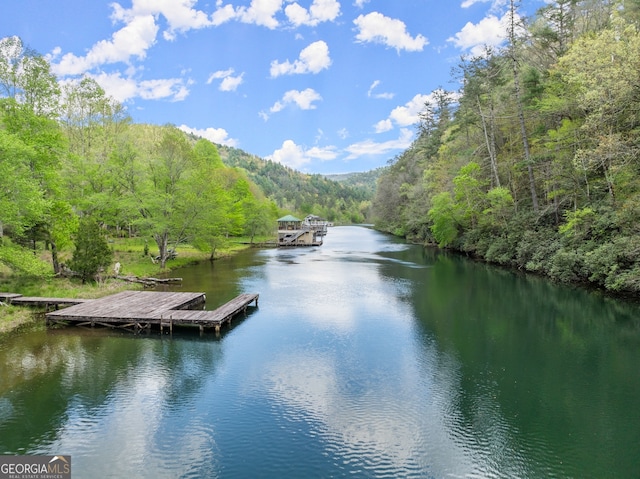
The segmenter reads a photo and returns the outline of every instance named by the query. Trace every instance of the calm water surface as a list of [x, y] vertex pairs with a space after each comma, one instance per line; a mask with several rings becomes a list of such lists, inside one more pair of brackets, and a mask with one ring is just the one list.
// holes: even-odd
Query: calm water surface
[[73, 478], [421, 477], [430, 478], [640, 478], [640, 307], [626, 303], [412, 246], [359, 226], [331, 228], [323, 246], [317, 248], [252, 250], [230, 259], [196, 266], [175, 273], [184, 278], [181, 290], [207, 292], [207, 309], [212, 309], [242, 292], [260, 292], [259, 306], [220, 337], [191, 330], [168, 336], [153, 332], [147, 336], [74, 328], [16, 333], [0, 340], [0, 454], [71, 454]]

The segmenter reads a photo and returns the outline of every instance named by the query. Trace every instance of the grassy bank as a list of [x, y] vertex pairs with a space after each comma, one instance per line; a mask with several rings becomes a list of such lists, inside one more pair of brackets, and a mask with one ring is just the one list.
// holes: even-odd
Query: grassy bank
[[[14, 271], [0, 263], [0, 292], [18, 293], [27, 296], [58, 297], [93, 299], [126, 290], [133, 290], [142, 288], [139, 284], [113, 279], [113, 269], [104, 272], [104, 277], [102, 281], [83, 284], [79, 279], [71, 278], [25, 276]], [[183, 245], [177, 249], [177, 258], [168, 261], [165, 268], [161, 268], [159, 262], [151, 260], [158, 252], [150, 245], [145, 243], [143, 239], [135, 238], [118, 238], [110, 242], [114, 255], [114, 263], [121, 263], [120, 276], [159, 277], [166, 276], [170, 271], [196, 263], [209, 260], [210, 255], [197, 250], [189, 245]], [[33, 323], [35, 316], [33, 308], [10, 306], [0, 306], [0, 334], [6, 333], [27, 324]], [[226, 257], [251, 247], [247, 238], [234, 238], [229, 240], [216, 251], [215, 259]], [[35, 253], [44, 261], [50, 263], [50, 254], [44, 248]], [[72, 257], [72, 251], [63, 251], [60, 256], [63, 263]]]

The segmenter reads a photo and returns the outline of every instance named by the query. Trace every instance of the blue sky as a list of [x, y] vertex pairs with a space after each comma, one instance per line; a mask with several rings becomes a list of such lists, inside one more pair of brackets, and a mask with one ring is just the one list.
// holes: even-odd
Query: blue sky
[[[63, 0], [11, 0], [4, 2], [0, 19], [0, 37], [19, 35], [25, 44], [47, 57], [60, 81], [73, 81], [85, 75], [91, 76], [112, 96], [125, 105], [134, 122], [175, 125], [219, 143], [229, 145], [308, 173], [337, 173], [367, 171], [382, 166], [409, 147], [415, 135], [418, 115], [435, 89], [458, 90], [451, 73], [462, 55], [472, 53], [486, 44], [495, 45], [502, 43], [507, 0], [213, 0], [205, 1], [185, 0]], [[522, 0], [521, 13], [531, 15], [545, 4], [545, 0]]]

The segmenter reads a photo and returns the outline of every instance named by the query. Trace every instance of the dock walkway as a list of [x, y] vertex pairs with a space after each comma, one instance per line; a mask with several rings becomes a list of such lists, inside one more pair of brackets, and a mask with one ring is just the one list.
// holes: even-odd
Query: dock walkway
[[[230, 324], [232, 319], [241, 312], [246, 313], [247, 307], [253, 302], [257, 308], [259, 295], [255, 293], [242, 294], [212, 311], [187, 309], [203, 304], [206, 298], [204, 293], [132, 291], [126, 291], [102, 298], [89, 300], [76, 299], [24, 297], [9, 293], [0, 293], [0, 298], [12, 304], [33, 305], [57, 306], [55, 311], [47, 312], [45, 316], [48, 323], [73, 323], [80, 326], [101, 326], [139, 330], [149, 328], [153, 325], [158, 325], [162, 331], [167, 326], [171, 332], [174, 325], [197, 325], [202, 333], [205, 328], [213, 328], [218, 335], [223, 324]], [[62, 309], [56, 309], [61, 305], [70, 305]]]
[[51, 308], [56, 309], [60, 306], [74, 305], [84, 303], [92, 300], [85, 299], [63, 298], [41, 297], [29, 297], [13, 293], [0, 293], [0, 301], [12, 304], [24, 306], [43, 306], [48, 310]]

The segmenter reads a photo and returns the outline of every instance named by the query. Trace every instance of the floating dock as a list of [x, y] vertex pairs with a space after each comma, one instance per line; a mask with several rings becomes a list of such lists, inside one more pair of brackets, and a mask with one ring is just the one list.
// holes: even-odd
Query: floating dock
[[[257, 308], [259, 295], [255, 293], [242, 294], [213, 311], [188, 309], [204, 304], [205, 300], [205, 293], [131, 291], [126, 291], [99, 299], [87, 300], [78, 299], [25, 297], [8, 293], [0, 293], [0, 298], [10, 303], [34, 306], [44, 306], [48, 309], [53, 305], [56, 309], [45, 314], [47, 323], [71, 323], [81, 326], [100, 326], [138, 330], [148, 329], [153, 325], [159, 325], [161, 332], [167, 327], [172, 333], [174, 325], [197, 325], [202, 333], [207, 328], [214, 329], [218, 335], [223, 324], [230, 324], [232, 319], [241, 312], [246, 313], [248, 306], [253, 302]], [[70, 305], [61, 309], [57, 309], [61, 305]]]

